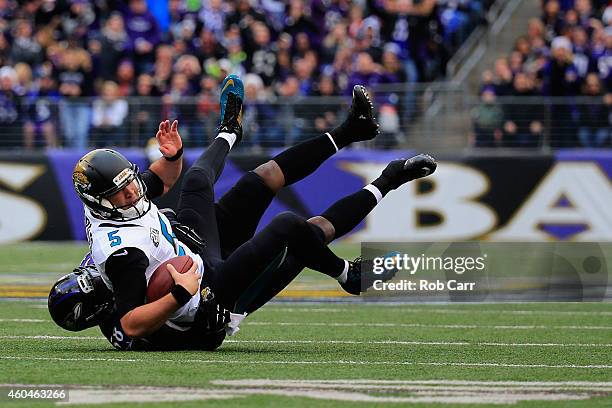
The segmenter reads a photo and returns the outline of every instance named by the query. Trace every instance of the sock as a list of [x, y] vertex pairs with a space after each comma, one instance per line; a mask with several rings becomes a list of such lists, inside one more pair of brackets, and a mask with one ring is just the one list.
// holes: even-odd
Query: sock
[[193, 167], [199, 167], [207, 171], [211, 180], [217, 181], [224, 167], [226, 157], [230, 150], [231, 146], [228, 140], [220, 134], [206, 149], [204, 153], [194, 162]]
[[372, 191], [371, 186], [366, 186], [365, 188], [341, 199], [336, 202], [320, 215], [328, 220], [334, 226], [335, 232], [334, 238], [338, 238], [348, 233], [358, 225], [371, 211], [377, 204], [379, 200]]
[[342, 283], [346, 283], [348, 275], [349, 263], [349, 262], [345, 260], [345, 264], [344, 268], [342, 272], [336, 279], [338, 282]]
[[329, 135], [325, 134], [298, 144], [280, 153], [272, 159], [280, 166], [285, 178], [285, 186], [290, 185], [306, 177], [314, 172], [321, 164], [335, 153], [338, 149], [334, 144], [333, 140]]
[[373, 194], [376, 200], [377, 204], [382, 200], [383, 196], [382, 192], [374, 185], [372, 184], [366, 185], [363, 189], [368, 191]]
[[351, 133], [354, 132], [354, 129], [349, 129], [346, 121], [340, 125], [329, 132], [331, 138], [334, 142], [338, 150], [348, 145], [352, 142]]
[[216, 138], [220, 138], [226, 140], [229, 144], [230, 151], [232, 149], [237, 139], [237, 137], [235, 134], [231, 133], [221, 132], [223, 133], [219, 133]]

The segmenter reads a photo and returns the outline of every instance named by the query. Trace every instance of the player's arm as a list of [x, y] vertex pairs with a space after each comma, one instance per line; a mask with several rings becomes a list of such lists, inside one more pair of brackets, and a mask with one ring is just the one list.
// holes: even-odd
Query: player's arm
[[199, 276], [197, 263], [193, 262], [191, 269], [180, 275], [170, 263], [167, 267], [175, 283], [175, 289], [163, 297], [153, 302], [138, 307], [125, 314], [121, 319], [121, 324], [128, 336], [135, 338], [143, 337], [151, 334], [161, 328], [168, 319], [172, 313], [189, 301], [199, 288]]
[[182, 140], [178, 131], [178, 121], [175, 120], [172, 124], [167, 120], [160, 123], [156, 137], [160, 146], [159, 149], [163, 157], [154, 162], [150, 165], [149, 170], [161, 179], [163, 183], [163, 194], [169, 191], [174, 185], [180, 176], [182, 168], [182, 154], [183, 150]]
[[180, 306], [173, 294], [170, 293], [154, 302], [140, 306], [130, 311], [123, 316], [120, 321], [125, 333], [132, 338], [140, 338], [148, 335], [159, 329]]
[[117, 313], [120, 319], [118, 324], [122, 329], [122, 333], [129, 338], [134, 339], [144, 336], [160, 327], [174, 311], [178, 309], [178, 303], [166, 297], [145, 306], [145, 301], [147, 284], [145, 274], [148, 263], [148, 259], [140, 249], [131, 247], [121, 249], [112, 254], [106, 262], [105, 270], [112, 284], [116, 299]]
[[144, 304], [147, 286], [145, 272], [148, 265], [148, 259], [140, 249], [134, 248], [123, 248], [110, 256], [106, 262], [106, 272], [113, 285], [116, 298], [117, 310], [123, 332], [129, 337], [135, 339], [151, 334], [161, 327], [169, 317], [173, 313], [182, 305], [176, 297], [182, 294], [189, 299], [195, 294], [199, 286], [199, 279], [196, 262], [185, 274], [178, 274], [174, 268], [168, 268], [176, 284], [182, 286], [184, 291], [178, 290], [148, 304]]

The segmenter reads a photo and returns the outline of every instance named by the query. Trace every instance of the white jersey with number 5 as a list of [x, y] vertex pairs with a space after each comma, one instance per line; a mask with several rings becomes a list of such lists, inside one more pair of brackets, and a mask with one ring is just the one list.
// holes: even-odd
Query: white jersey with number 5
[[[143, 216], [137, 219], [129, 221], [123, 221], [105, 220], [97, 218], [85, 207], [85, 218], [86, 230], [92, 258], [107, 285], [112, 288], [112, 284], [106, 273], [105, 266], [108, 258], [113, 254], [120, 257], [122, 249], [131, 248], [139, 248], [147, 257], [149, 262], [145, 273], [147, 284], [155, 270], [165, 262], [177, 256], [188, 255], [196, 262], [201, 276], [204, 272], [204, 265], [200, 256], [194, 253], [174, 236], [169, 220], [160, 212], [155, 204], [151, 203], [151, 209]], [[188, 303], [172, 314], [166, 324], [180, 330], [184, 329], [184, 324], [192, 323], [200, 300], [200, 291], [197, 291]]]

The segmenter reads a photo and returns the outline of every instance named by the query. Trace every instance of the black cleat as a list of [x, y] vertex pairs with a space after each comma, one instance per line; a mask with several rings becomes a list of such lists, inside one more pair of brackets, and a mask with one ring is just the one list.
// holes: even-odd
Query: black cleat
[[354, 120], [367, 120], [374, 121], [374, 109], [373, 104], [366, 89], [363, 85], [355, 85], [353, 89], [352, 96], [352, 102], [351, 106], [349, 110], [349, 117]]
[[436, 171], [437, 164], [434, 158], [427, 154], [420, 154], [409, 159], [403, 159], [395, 160], [389, 163], [382, 173], [382, 176], [388, 181], [389, 185], [393, 190], [408, 182], [417, 179], [428, 176]]
[[363, 260], [360, 258], [356, 258], [355, 260], [349, 263], [349, 269], [347, 275], [347, 279], [345, 283], [340, 283], [340, 286], [348, 293], [354, 295], [359, 295], [369, 289], [377, 279], [385, 282], [393, 278], [398, 270], [394, 269], [389, 271], [385, 271], [380, 274], [374, 274], [373, 261], [369, 260]]
[[352, 142], [364, 141], [373, 139], [380, 133], [378, 124], [374, 116], [374, 107], [366, 88], [362, 85], [354, 85], [352, 96], [353, 94], [352, 102], [347, 120], [345, 121], [352, 130], [351, 135]]
[[339, 284], [347, 293], [354, 295], [360, 295], [361, 291], [361, 259], [357, 258], [354, 262], [349, 262], [349, 267], [347, 275], [347, 281]]
[[346, 145], [355, 142], [364, 141], [374, 139], [380, 133], [378, 124], [374, 116], [374, 107], [369, 95], [365, 87], [361, 85], [355, 85], [353, 89], [353, 97], [351, 106], [349, 110], [348, 116], [344, 122], [333, 131], [337, 135], [343, 139], [342, 145]]
[[221, 123], [218, 130], [219, 133], [223, 132], [235, 134], [237, 138], [236, 143], [237, 144], [241, 141], [243, 133], [242, 126], [242, 100], [238, 95], [232, 92], [227, 92], [226, 103], [224, 107], [224, 112]]

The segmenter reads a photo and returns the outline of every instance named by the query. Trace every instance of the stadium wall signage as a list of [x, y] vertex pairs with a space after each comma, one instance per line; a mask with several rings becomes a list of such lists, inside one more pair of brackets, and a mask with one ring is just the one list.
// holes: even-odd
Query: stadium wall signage
[[[474, 240], [497, 241], [539, 241], [562, 240], [589, 241], [612, 241], [612, 185], [612, 152], [564, 151], [554, 155], [450, 156], [439, 158], [440, 166], [433, 176], [390, 193], [365, 221], [346, 239], [350, 241], [451, 241]], [[85, 240], [82, 207], [72, 189], [71, 176], [73, 165], [84, 152], [64, 150], [38, 154], [16, 156], [8, 151], [0, 155], [0, 243], [16, 242], [26, 240]], [[321, 166], [315, 174], [279, 194], [264, 217], [263, 224], [280, 211], [290, 210], [307, 216], [319, 213], [338, 198], [360, 189], [364, 184], [378, 176], [388, 161], [411, 154], [413, 152], [348, 150], [336, 155]], [[268, 160], [270, 156], [236, 155], [232, 156], [216, 186], [217, 197], [227, 191], [243, 173]], [[121, 150], [142, 169], [149, 165], [141, 150]], [[171, 207], [177, 201], [177, 191], [173, 191], [157, 204]], [[199, 151], [188, 151], [185, 156], [188, 164], [198, 156]]]

